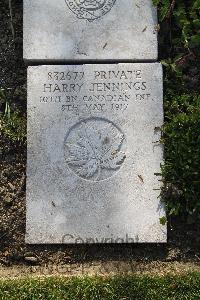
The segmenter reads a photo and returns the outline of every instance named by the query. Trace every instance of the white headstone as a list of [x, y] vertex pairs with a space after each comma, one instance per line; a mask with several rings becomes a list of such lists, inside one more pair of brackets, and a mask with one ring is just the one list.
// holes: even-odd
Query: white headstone
[[24, 59], [28, 62], [47, 62], [52, 61], [107, 60], [114, 61], [121, 60], [128, 61], [157, 60], [157, 21], [156, 10], [152, 3], [152, 0], [105, 0], [95, 1], [87, 0], [83, 1], [77, 0], [62, 0], [58, 1], [52, 0], [24, 0]]
[[161, 179], [159, 175], [163, 156], [162, 146], [160, 142], [160, 128], [163, 122], [162, 83], [162, 66], [158, 63], [146, 63], [125, 64], [88, 65], [71, 65], [28, 67], [28, 147], [27, 180], [27, 222], [26, 243], [97, 243], [166, 242], [166, 226], [161, 225], [160, 220], [165, 214], [160, 198]]

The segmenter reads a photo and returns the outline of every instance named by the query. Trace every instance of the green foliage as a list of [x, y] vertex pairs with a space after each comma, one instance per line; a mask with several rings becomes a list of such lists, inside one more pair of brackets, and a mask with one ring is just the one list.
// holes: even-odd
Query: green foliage
[[160, 224], [164, 226], [167, 222], [167, 218], [165, 217], [161, 217], [160, 220]]
[[94, 278], [74, 278], [68, 279], [63, 277], [61, 278], [28, 279], [18, 280], [0, 280], [0, 299], [5, 300], [12, 300], [16, 299], [27, 300], [37, 300], [41, 299], [48, 300], [74, 300], [78, 299], [83, 300], [134, 300], [167, 300], [171, 299], [176, 300], [191, 300], [199, 299], [200, 295], [199, 287], [200, 283], [200, 273], [192, 273], [187, 275], [177, 276], [156, 277], [144, 276], [121, 276], [103, 279], [98, 277]]
[[[159, 20], [161, 23], [160, 42], [160, 46], [162, 54], [161, 60], [164, 56], [163, 65], [170, 67], [172, 70], [177, 72], [177, 75], [181, 75], [180, 67], [189, 59], [195, 59], [199, 56], [200, 38], [200, 0], [153, 0], [153, 2], [158, 8], [158, 12]], [[168, 50], [167, 48], [168, 43]]]
[[157, 6], [158, 6], [159, 12], [159, 17], [160, 21], [164, 21], [163, 20], [167, 15], [170, 9], [170, 5], [171, 5], [169, 0], [163, 0], [165, 1], [159, 0], [153, 0], [153, 4]]
[[181, 32], [181, 34], [180, 38], [176, 37], [175, 36], [174, 42], [179, 46], [183, 45], [185, 49], [186, 48], [191, 50], [196, 47], [200, 46], [200, 21], [199, 16], [200, 4], [200, 0], [192, 1], [178, 0], [180, 1], [176, 1], [176, 5], [175, 8], [172, 13], [178, 28]]
[[18, 111], [14, 112], [11, 113], [9, 107], [8, 109], [7, 107], [8, 111], [7, 115], [0, 117], [0, 126], [2, 133], [12, 141], [14, 142], [16, 141], [21, 142], [25, 142], [26, 136], [26, 120], [24, 116], [21, 116], [21, 115]]
[[0, 89], [0, 104], [5, 107], [4, 108], [4, 112], [0, 112], [0, 125], [1, 133], [12, 141], [14, 142], [18, 141], [19, 142], [25, 142], [26, 136], [26, 119], [23, 113], [18, 110], [14, 111], [11, 110], [10, 104], [5, 93], [3, 89]]
[[166, 205], [169, 213], [175, 215], [180, 214], [184, 215], [200, 213], [200, 178], [199, 174], [200, 168], [200, 157], [199, 153], [200, 147], [200, 137], [199, 133], [200, 125], [200, 96], [194, 93], [177, 95], [173, 92], [170, 92], [165, 95], [165, 100], [166, 122], [163, 129], [164, 135], [163, 137], [165, 145], [165, 164], [163, 167], [163, 173], [165, 180], [165, 188], [164, 197], [166, 201]]
[[164, 97], [165, 123], [163, 129], [163, 142], [165, 146], [165, 163], [162, 167], [162, 171], [164, 179], [163, 197], [165, 201], [168, 213], [171, 215], [194, 216], [200, 213], [200, 138], [199, 134], [200, 122], [199, 70], [200, 64], [199, 56], [200, 38], [200, 0], [193, 0], [189, 1], [183, 0], [153, 0], [154, 4], [157, 5], [160, 24], [159, 40], [160, 46], [160, 59], [164, 67]]

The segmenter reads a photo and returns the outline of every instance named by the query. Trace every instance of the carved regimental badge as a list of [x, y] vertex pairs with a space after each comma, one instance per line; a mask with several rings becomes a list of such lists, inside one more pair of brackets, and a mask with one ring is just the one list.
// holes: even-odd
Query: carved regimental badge
[[112, 176], [120, 168], [124, 161], [126, 156], [125, 153], [125, 143], [124, 134], [111, 122], [107, 120], [99, 118], [91, 118], [78, 123], [72, 127], [68, 133], [64, 145], [65, 159], [70, 169], [78, 176], [91, 181], [98, 181], [106, 179]]
[[74, 14], [76, 14], [77, 17], [81, 19], [86, 19], [90, 21], [97, 19], [101, 17], [110, 11], [113, 6], [114, 5], [116, 0], [65, 0], [67, 5]]

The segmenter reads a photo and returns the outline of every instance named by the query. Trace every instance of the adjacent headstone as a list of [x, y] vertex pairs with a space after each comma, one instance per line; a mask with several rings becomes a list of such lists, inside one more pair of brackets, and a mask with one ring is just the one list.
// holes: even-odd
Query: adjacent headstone
[[166, 242], [166, 226], [160, 224], [160, 218], [164, 217], [165, 213], [159, 196], [161, 189], [160, 165], [163, 159], [162, 145], [160, 141], [160, 128], [163, 122], [162, 83], [162, 66], [158, 63], [148, 63], [122, 64], [86, 65], [60, 65], [38, 66], [28, 68], [28, 149], [27, 182], [27, 222], [26, 243], [121, 243], [144, 242]]
[[52, 0], [24, 0], [24, 58], [28, 63], [33, 62], [40, 62], [45, 63], [59, 61], [87, 61], [106, 60], [115, 61], [119, 60], [130, 61], [138, 61], [157, 60], [157, 21], [156, 10], [152, 3], [152, 0], [103, 0], [97, 1], [85, 0], [62, 0], [58, 1]]

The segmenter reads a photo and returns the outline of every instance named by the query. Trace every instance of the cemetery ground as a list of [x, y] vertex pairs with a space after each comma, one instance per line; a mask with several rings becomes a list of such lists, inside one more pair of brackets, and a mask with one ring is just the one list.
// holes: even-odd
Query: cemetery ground
[[[25, 201], [26, 179], [26, 69], [22, 60], [22, 0], [14, 0], [12, 4], [12, 22], [10, 16], [10, 11], [7, 1], [2, 4], [0, 15], [0, 71], [0, 108], [1, 112], [0, 135], [0, 266], [0, 278], [22, 278], [16, 281], [0, 281], [0, 299], [47, 299], [48, 295], [52, 295], [51, 299], [73, 299], [136, 299], [198, 299], [199, 295], [200, 250], [199, 185], [199, 148], [200, 144], [199, 135], [199, 114], [200, 110], [199, 99], [199, 64], [197, 39], [186, 36], [189, 44], [185, 45], [181, 35], [182, 29], [177, 26], [178, 12], [175, 21], [172, 16], [164, 21], [160, 33], [160, 57], [165, 66], [164, 96], [165, 102], [165, 124], [163, 136], [165, 143], [165, 154], [166, 162], [163, 172], [165, 180], [163, 194], [168, 212], [168, 244], [100, 245], [27, 245], [24, 240], [25, 234]], [[48, 278], [49, 275], [67, 276], [90, 275], [102, 275], [107, 278], [92, 278], [67, 280], [55, 278]], [[196, 23], [193, 21], [192, 29], [195, 37]], [[41, 282], [34, 279], [27, 278], [41, 276]], [[107, 275], [122, 275], [116, 278]], [[189, 15], [190, 21], [195, 16]], [[191, 29], [186, 34], [191, 35]], [[172, 41], [170, 35], [175, 35]], [[179, 59], [175, 60], [179, 53]], [[135, 277], [129, 277], [131, 273]], [[55, 285], [60, 288], [55, 289]]]

